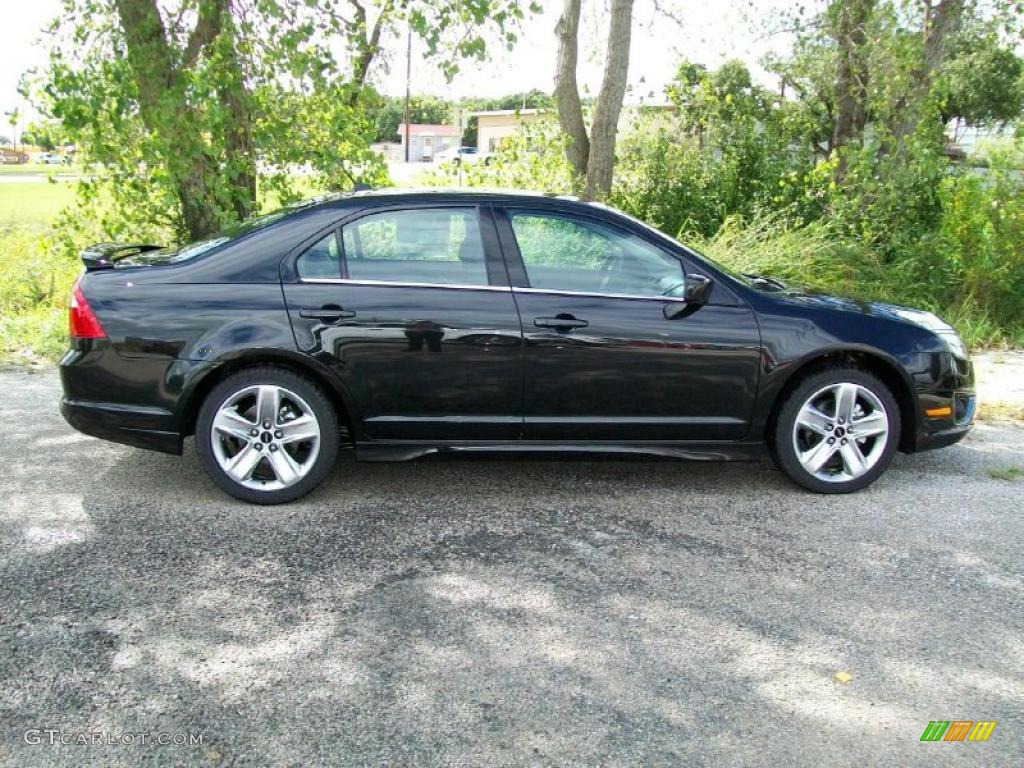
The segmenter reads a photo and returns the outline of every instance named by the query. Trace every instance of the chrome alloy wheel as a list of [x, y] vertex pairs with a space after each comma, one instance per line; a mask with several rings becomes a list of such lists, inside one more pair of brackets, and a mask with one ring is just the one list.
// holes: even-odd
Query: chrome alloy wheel
[[830, 385], [817, 391], [806, 400], [797, 415], [794, 423], [792, 439], [797, 458], [805, 470], [817, 479], [829, 482], [843, 482], [855, 479], [872, 469], [884, 454], [890, 427], [889, 417], [879, 397], [866, 387], [849, 381]]
[[292, 486], [308, 474], [316, 461], [320, 448], [320, 426], [312, 409], [302, 398], [284, 387], [273, 385], [256, 385], [247, 387], [231, 395], [220, 405], [212, 423], [210, 437], [215, 458], [226, 475], [240, 485], [255, 490], [272, 491]]

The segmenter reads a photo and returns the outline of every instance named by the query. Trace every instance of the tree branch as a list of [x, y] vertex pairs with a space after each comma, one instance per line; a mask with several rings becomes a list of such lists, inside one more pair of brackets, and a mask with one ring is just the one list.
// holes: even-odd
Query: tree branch
[[353, 71], [351, 81], [353, 87], [349, 99], [349, 104], [354, 107], [358, 102], [373, 62], [381, 50], [380, 40], [384, 29], [394, 10], [394, 0], [385, 0], [368, 36], [367, 33], [367, 15], [365, 6], [358, 0], [349, 0], [354, 10], [355, 16], [353, 22], [344, 22], [351, 36], [357, 43], [357, 54], [353, 63]]
[[200, 0], [199, 17], [186, 45], [180, 66], [181, 70], [189, 69], [194, 65], [200, 52], [211, 43], [221, 31], [223, 14], [227, 9], [228, 0]]

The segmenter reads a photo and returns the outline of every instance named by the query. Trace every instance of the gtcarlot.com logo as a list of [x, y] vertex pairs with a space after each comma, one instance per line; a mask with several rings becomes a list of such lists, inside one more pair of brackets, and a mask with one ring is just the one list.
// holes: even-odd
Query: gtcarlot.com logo
[[45, 728], [26, 730], [23, 737], [26, 744], [35, 745], [67, 745], [90, 746], [112, 745], [117, 746], [149, 745], [166, 746], [191, 746], [203, 744], [203, 734], [186, 732], [132, 732], [118, 733], [99, 731], [67, 731], [56, 729]]
[[930, 721], [919, 741], [944, 741], [948, 742], [971, 741], [987, 741], [998, 723], [994, 721]]

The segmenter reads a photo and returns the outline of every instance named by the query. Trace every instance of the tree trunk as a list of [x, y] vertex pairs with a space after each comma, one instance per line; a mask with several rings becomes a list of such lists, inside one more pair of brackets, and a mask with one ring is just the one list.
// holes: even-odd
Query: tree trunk
[[581, 180], [587, 177], [590, 144], [583, 117], [576, 76], [578, 52], [578, 31], [582, 0], [565, 0], [562, 14], [555, 27], [555, 33], [559, 43], [554, 93], [556, 100], [561, 129], [570, 141], [566, 149], [567, 159], [575, 175]]
[[[230, 78], [219, 92], [230, 114], [229, 130], [226, 135], [227, 182], [236, 216], [243, 221], [251, 216], [256, 206], [256, 182], [255, 153], [252, 135], [252, 111], [249, 91], [246, 82], [233, 36], [229, 60], [225, 62], [230, 72]], [[236, 30], [229, 21], [224, 32], [235, 36]]]
[[618, 122], [627, 85], [631, 37], [633, 0], [612, 0], [606, 62], [602, 84], [595, 107], [592, 126], [586, 185], [584, 195], [586, 199], [597, 200], [605, 198], [611, 189]]
[[215, 213], [215, 208], [210, 205], [210, 196], [207, 181], [208, 166], [204, 157], [196, 157], [189, 160], [179, 168], [171, 168], [175, 179], [177, 195], [182, 207], [182, 215], [187, 237], [191, 241], [207, 238], [220, 230], [220, 222]]
[[[862, 136], [867, 120], [867, 84], [869, 75], [867, 65], [867, 27], [876, 0], [840, 0], [834, 35], [837, 44], [838, 56], [836, 79], [836, 116], [830, 148], [839, 149]], [[837, 176], [843, 176], [845, 158], [841, 156]]]
[[[210, 187], [214, 169], [196, 120], [180, 83], [179, 73], [193, 66], [201, 53], [222, 33], [229, 0], [201, 0], [196, 24], [176, 66], [156, 0], [116, 0], [116, 7], [127, 46], [127, 57], [138, 92], [140, 116], [148, 132], [162, 141], [165, 160], [180, 204], [185, 235], [194, 241], [217, 233], [221, 225], [216, 191]], [[232, 178], [233, 209], [240, 218], [251, 215], [255, 200], [255, 180], [252, 150], [251, 123], [240, 65], [236, 59], [237, 82], [221, 91], [233, 119], [227, 143], [232, 162], [238, 170]]]
[[923, 106], [927, 100], [935, 71], [943, 64], [947, 55], [950, 40], [959, 30], [963, 21], [964, 0], [941, 0], [933, 6], [928, 0], [923, 31], [923, 46], [922, 61], [912, 74], [908, 93], [903, 96], [897, 104], [895, 112], [898, 117], [893, 133], [893, 141], [901, 153], [905, 147], [906, 140], [915, 130], [922, 117]]

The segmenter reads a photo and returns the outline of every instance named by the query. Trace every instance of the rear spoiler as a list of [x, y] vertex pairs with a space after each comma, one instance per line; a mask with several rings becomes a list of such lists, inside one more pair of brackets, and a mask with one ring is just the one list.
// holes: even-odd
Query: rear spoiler
[[91, 271], [114, 268], [116, 261], [122, 258], [163, 248], [163, 246], [153, 244], [137, 243], [128, 243], [106, 242], [90, 246], [80, 253], [80, 257], [87, 271]]

